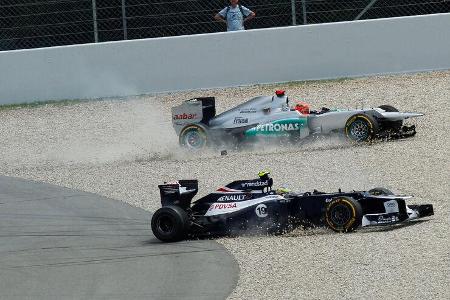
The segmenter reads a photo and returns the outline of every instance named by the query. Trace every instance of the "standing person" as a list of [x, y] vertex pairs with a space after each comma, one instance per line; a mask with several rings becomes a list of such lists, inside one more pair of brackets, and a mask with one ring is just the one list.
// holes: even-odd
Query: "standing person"
[[245, 22], [250, 20], [254, 18], [256, 14], [252, 11], [244, 6], [240, 5], [238, 0], [230, 0], [230, 5], [221, 10], [215, 17], [216, 20], [223, 22], [227, 24], [227, 31], [232, 31], [245, 30], [244, 25]]

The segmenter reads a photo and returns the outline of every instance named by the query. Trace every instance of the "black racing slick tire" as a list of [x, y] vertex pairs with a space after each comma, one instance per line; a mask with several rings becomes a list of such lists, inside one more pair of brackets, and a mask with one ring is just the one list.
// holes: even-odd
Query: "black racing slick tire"
[[[395, 121], [387, 122], [387, 124], [386, 129], [391, 130], [398, 131], [402, 128], [403, 124], [403, 121], [401, 120], [397, 121]], [[380, 108], [387, 112], [398, 112], [400, 111], [396, 108], [390, 105], [382, 105], [378, 107]]]
[[179, 137], [179, 145], [189, 150], [196, 151], [204, 149], [208, 143], [208, 137], [206, 129], [202, 126], [194, 124], [184, 127], [181, 131]]
[[378, 124], [371, 116], [364, 114], [355, 114], [348, 119], [345, 125], [345, 133], [348, 138], [353, 141], [358, 142], [367, 142], [372, 140], [378, 132], [379, 128]]
[[326, 205], [325, 220], [328, 227], [337, 232], [349, 232], [353, 231], [361, 225], [362, 218], [363, 214], [361, 204], [352, 198], [345, 196], [341, 196], [334, 198]]
[[368, 191], [369, 194], [375, 196], [381, 196], [394, 195], [394, 193], [388, 189], [381, 187], [377, 187]]
[[186, 238], [189, 228], [189, 221], [187, 213], [181, 208], [177, 206], [166, 206], [157, 210], [153, 215], [151, 221], [151, 225], [152, 231], [156, 238], [164, 242], [174, 242], [182, 240]]
[[399, 110], [394, 107], [390, 105], [382, 105], [378, 107], [380, 108], [387, 112], [399, 112]]

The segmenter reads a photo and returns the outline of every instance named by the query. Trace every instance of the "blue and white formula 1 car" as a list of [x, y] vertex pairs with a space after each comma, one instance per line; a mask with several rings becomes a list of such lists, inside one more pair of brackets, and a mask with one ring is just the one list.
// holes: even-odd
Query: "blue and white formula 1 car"
[[377, 108], [365, 109], [333, 109], [323, 108], [319, 111], [310, 110], [308, 104], [300, 102], [291, 107], [288, 98], [283, 91], [276, 91], [275, 95], [256, 97], [216, 116], [215, 97], [206, 97], [187, 100], [180, 105], [172, 108], [172, 120], [173, 126], [179, 138], [180, 145], [189, 149], [197, 150], [209, 145], [220, 144], [237, 144], [260, 137], [271, 138], [287, 138], [291, 141], [297, 141], [313, 135], [336, 133], [343, 133], [351, 140], [358, 142], [368, 141], [378, 138], [399, 138], [412, 136], [416, 134], [415, 126], [403, 126], [404, 119], [422, 116], [422, 113], [401, 112], [389, 105], [383, 105]]
[[179, 241], [186, 238], [213, 235], [223, 235], [247, 232], [282, 233], [301, 225], [326, 226], [337, 232], [349, 232], [361, 227], [383, 225], [391, 225], [433, 215], [433, 208], [432, 204], [420, 205], [407, 205], [406, 202], [411, 196], [396, 195], [384, 188], [377, 188], [367, 191], [360, 191], [329, 193], [315, 191], [311, 193], [297, 193], [288, 191], [284, 189], [272, 190], [273, 181], [268, 172], [260, 172], [259, 178], [252, 180], [241, 180], [232, 182], [216, 191], [191, 203], [198, 190], [198, 180], [181, 180], [176, 182], [159, 185], [161, 196], [162, 207], [153, 214], [151, 222], [152, 231], [157, 238], [165, 242]]

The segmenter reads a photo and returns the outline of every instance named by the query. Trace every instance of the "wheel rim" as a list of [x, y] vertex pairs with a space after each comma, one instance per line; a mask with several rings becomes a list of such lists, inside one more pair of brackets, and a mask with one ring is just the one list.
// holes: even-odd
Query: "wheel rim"
[[164, 234], [168, 234], [172, 232], [174, 228], [174, 224], [172, 219], [168, 216], [160, 216], [157, 221], [157, 225], [158, 231]]
[[350, 129], [350, 137], [355, 140], [358, 141], [362, 141], [366, 140], [369, 136], [370, 132], [370, 129], [368, 123], [362, 120], [356, 120], [351, 124]]
[[351, 218], [351, 210], [346, 205], [338, 204], [332, 210], [330, 214], [330, 218], [333, 224], [334, 224], [340, 227], [340, 226], [344, 226]]
[[185, 146], [190, 149], [199, 149], [203, 148], [206, 142], [204, 135], [199, 131], [199, 130], [195, 129], [189, 131], [185, 133], [183, 141]]

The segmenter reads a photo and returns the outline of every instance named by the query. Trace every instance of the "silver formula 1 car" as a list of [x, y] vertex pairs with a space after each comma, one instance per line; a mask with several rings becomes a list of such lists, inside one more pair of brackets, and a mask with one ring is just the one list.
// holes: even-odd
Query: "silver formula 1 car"
[[405, 119], [422, 116], [422, 113], [401, 112], [389, 105], [383, 105], [377, 108], [363, 109], [330, 109], [323, 107], [320, 111], [311, 110], [308, 104], [302, 102], [298, 102], [291, 106], [289, 100], [284, 91], [279, 90], [272, 96], [262, 96], [251, 99], [246, 102], [216, 116], [215, 97], [204, 97], [187, 100], [180, 105], [172, 108], [172, 118], [173, 126], [179, 138], [180, 145], [189, 149], [196, 150], [215, 144], [235, 145], [258, 138], [280, 138], [292, 141], [297, 141], [307, 137], [333, 133], [342, 133], [352, 141], [363, 142], [378, 138], [399, 138], [412, 136], [416, 134], [415, 125], [407, 126], [403, 124]]
[[257, 179], [233, 181], [225, 186], [193, 202], [192, 201], [198, 190], [198, 180], [185, 180], [159, 185], [162, 207], [153, 214], [151, 222], [151, 227], [155, 236], [162, 241], [171, 242], [191, 237], [229, 235], [234, 235], [244, 233], [267, 233], [280, 234], [302, 226], [310, 227], [325, 226], [337, 232], [351, 232], [360, 227], [394, 225], [434, 215], [433, 205], [429, 204], [413, 205], [405, 203], [413, 196], [397, 195], [384, 188], [375, 188], [368, 191], [358, 191], [326, 193], [317, 191], [309, 192], [293, 192], [283, 188], [272, 190], [273, 181], [268, 171], [261, 171]]

